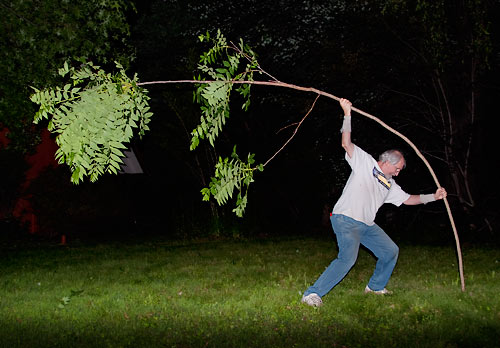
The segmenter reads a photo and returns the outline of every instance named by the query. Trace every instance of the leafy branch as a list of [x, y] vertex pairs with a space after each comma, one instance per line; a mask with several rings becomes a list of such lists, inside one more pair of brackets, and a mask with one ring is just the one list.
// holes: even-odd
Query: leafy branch
[[[204, 201], [208, 201], [211, 195], [214, 197], [219, 205], [225, 204], [233, 195], [235, 189], [239, 190], [237, 197], [236, 207], [233, 210], [237, 216], [242, 217], [247, 204], [248, 187], [253, 180], [253, 175], [255, 168], [263, 172], [264, 166], [261, 164], [254, 168], [251, 167], [255, 163], [254, 154], [248, 154], [247, 162], [243, 162], [236, 153], [236, 146], [234, 146], [231, 159], [227, 158], [223, 159], [220, 156], [217, 164], [216, 164], [214, 177], [212, 177], [209, 187], [201, 190]], [[246, 191], [242, 194], [243, 187]]]
[[31, 102], [41, 105], [34, 118], [34, 124], [44, 119], [49, 119], [48, 128], [51, 132], [58, 134], [55, 141], [59, 147], [55, 156], [60, 164], [65, 163], [71, 168], [71, 181], [76, 184], [88, 176], [93, 183], [104, 173], [116, 174], [120, 169], [124, 150], [133, 137], [135, 128], [139, 136], [143, 136], [148, 129], [148, 124], [152, 115], [149, 111], [148, 97], [145, 89], [137, 85], [138, 79], [135, 75], [133, 79], [128, 78], [122, 66], [116, 62], [119, 71], [116, 75], [107, 74], [98, 66], [88, 63], [82, 65], [79, 69], [70, 68], [66, 62], [63, 68], [59, 69], [59, 75], [69, 80], [63, 87], [56, 87], [40, 90], [33, 88], [35, 93], [31, 95]]
[[[198, 68], [201, 73], [192, 80], [161, 81], [145, 82], [137, 83], [141, 85], [179, 83], [195, 83], [194, 101], [200, 104], [201, 114], [199, 125], [191, 133], [191, 144], [190, 149], [194, 150], [199, 144], [201, 140], [207, 139], [212, 147], [230, 115], [230, 98], [234, 87], [239, 86], [236, 90], [244, 99], [242, 109], [247, 110], [250, 104], [250, 89], [252, 85], [264, 85], [285, 87], [300, 90], [314, 92], [317, 96], [308, 112], [297, 125], [292, 135], [276, 153], [264, 163], [253, 167], [255, 154], [249, 154], [246, 162], [241, 161], [234, 148], [230, 158], [220, 158], [216, 165], [215, 172], [208, 187], [202, 189], [203, 200], [209, 200], [212, 195], [219, 205], [226, 204], [229, 199], [233, 197], [234, 191], [238, 191], [236, 202], [236, 206], [233, 210], [238, 217], [242, 217], [248, 201], [248, 187], [253, 181], [253, 174], [255, 170], [263, 171], [264, 167], [284, 149], [297, 133], [299, 127], [315, 106], [316, 102], [320, 95], [325, 95], [338, 100], [336, 96], [311, 88], [306, 88], [281, 82], [261, 68], [254, 51], [240, 39], [239, 45], [227, 41], [219, 30], [214, 38], [208, 33], [199, 36], [200, 42], [208, 42], [213, 45], [207, 51], [201, 55]], [[254, 73], [269, 77], [271, 81], [254, 81]]]
[[[207, 138], [210, 144], [214, 147], [214, 142], [229, 116], [229, 104], [232, 91], [236, 81], [240, 82], [253, 81], [253, 76], [258, 66], [255, 54], [241, 39], [238, 47], [233, 44], [229, 45], [219, 29], [215, 38], [211, 38], [209, 33], [199, 36], [200, 42], [207, 41], [212, 42], [213, 46], [199, 58], [198, 70], [204, 75], [200, 75], [194, 80], [206, 81], [207, 77], [211, 79], [211, 83], [198, 85], [194, 95], [194, 100], [199, 104], [202, 113], [199, 125], [192, 131], [191, 150], [195, 149], [198, 145], [200, 140]], [[245, 100], [241, 108], [247, 111], [250, 104], [250, 84], [242, 84], [236, 90]], [[243, 71], [239, 71], [240, 63], [243, 58], [249, 61]], [[223, 61], [219, 66], [212, 66], [219, 61]]]

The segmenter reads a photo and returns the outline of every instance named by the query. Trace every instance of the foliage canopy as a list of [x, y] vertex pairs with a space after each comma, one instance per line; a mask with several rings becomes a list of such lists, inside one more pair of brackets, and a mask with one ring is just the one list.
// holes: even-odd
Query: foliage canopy
[[[120, 169], [123, 153], [134, 136], [134, 129], [141, 138], [147, 130], [152, 115], [148, 102], [147, 92], [138, 81], [137, 75], [130, 79], [121, 65], [116, 63], [119, 73], [112, 75], [92, 63], [81, 64], [79, 68], [71, 67], [66, 62], [59, 72], [60, 76], [70, 79], [66, 84], [42, 90], [35, 89], [30, 100], [41, 106], [33, 119], [35, 123], [48, 118], [48, 129], [57, 135], [56, 142], [59, 147], [55, 155], [59, 162], [67, 164], [72, 172], [71, 181], [76, 184], [88, 177], [92, 183], [105, 173], [117, 174]], [[191, 151], [199, 145], [200, 140], [207, 139], [212, 146], [229, 116], [230, 95], [236, 83], [240, 83], [236, 91], [244, 97], [243, 109], [248, 109], [250, 102], [250, 85], [243, 81], [253, 81], [254, 71], [259, 71], [255, 53], [241, 41], [238, 46], [228, 42], [219, 30], [215, 38], [211, 38], [209, 33], [199, 36], [200, 41], [209, 41], [213, 46], [201, 56], [199, 65], [200, 75], [191, 82], [199, 82], [194, 94], [194, 100], [200, 104], [201, 112], [200, 123], [192, 132]], [[253, 179], [253, 171], [264, 169], [262, 164], [252, 167], [255, 162], [253, 154], [248, 154], [246, 162], [241, 160], [237, 154], [235, 145], [230, 159], [220, 157], [215, 169], [215, 174], [208, 187], [202, 189], [203, 200], [209, 200], [212, 195], [219, 205], [224, 204], [233, 196], [234, 191], [238, 190], [236, 206], [233, 210], [237, 216], [242, 216], [247, 203], [248, 188]], [[245, 67], [241, 70], [241, 60], [247, 60]]]

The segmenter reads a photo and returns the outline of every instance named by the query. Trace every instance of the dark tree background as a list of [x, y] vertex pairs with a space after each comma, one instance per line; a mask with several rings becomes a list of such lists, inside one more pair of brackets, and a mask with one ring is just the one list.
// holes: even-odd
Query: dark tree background
[[[131, 36], [127, 42], [136, 49], [130, 70], [138, 73], [141, 81], [186, 79], [195, 76], [198, 59], [205, 47], [197, 42], [197, 35], [220, 29], [228, 39], [236, 41], [242, 38], [258, 53], [261, 67], [281, 81], [317, 88], [352, 100], [355, 106], [377, 116], [406, 135], [424, 152], [436, 171], [442, 185], [447, 188], [461, 238], [466, 241], [498, 242], [498, 188], [490, 188], [495, 178], [490, 164], [495, 157], [494, 131], [494, 103], [498, 94], [498, 24], [493, 20], [500, 10], [498, 1], [292, 1], [255, 0], [206, 2], [199, 1], [152, 0], [137, 2], [137, 13], [128, 16]], [[250, 110], [244, 114], [236, 103], [227, 126], [214, 149], [205, 143], [195, 151], [189, 151], [190, 133], [199, 120], [199, 110], [192, 100], [192, 85], [149, 86], [154, 115], [150, 134], [133, 144], [146, 174], [102, 178], [99, 183], [70, 186], [67, 168], [48, 170], [31, 186], [35, 206], [49, 234], [114, 236], [132, 233], [159, 233], [170, 237], [223, 236], [300, 235], [330, 234], [329, 213], [340, 194], [349, 172], [340, 143], [341, 108], [333, 101], [322, 97], [289, 146], [270, 163], [251, 186], [247, 211], [243, 220], [234, 216], [231, 205], [223, 207], [201, 201], [200, 189], [207, 185], [218, 157], [228, 155], [235, 143], [240, 154], [254, 151], [258, 162], [265, 162], [291, 135], [294, 127], [287, 127], [301, 119], [309, 109], [316, 96], [296, 91], [253, 86]], [[439, 203], [426, 206], [402, 207], [383, 206], [376, 220], [399, 242], [452, 243], [453, 238], [444, 206]], [[363, 116], [354, 115], [353, 132], [354, 142], [375, 156], [385, 149], [395, 147], [406, 153], [408, 167], [396, 180], [409, 193], [429, 193], [436, 189], [431, 177], [422, 162], [402, 140]]]
[[[65, 215], [64, 209], [54, 215], [46, 211], [46, 205], [40, 205], [35, 197], [41, 196], [55, 204], [59, 202], [58, 187], [51, 189], [47, 187], [44, 192], [38, 192], [31, 173], [39, 172], [40, 161], [28, 164], [41, 140], [41, 127], [33, 126], [33, 116], [36, 108], [29, 98], [32, 86], [40, 88], [56, 83], [58, 79], [57, 69], [68, 59], [75, 61], [94, 60], [105, 66], [117, 59], [127, 66], [131, 59], [134, 48], [127, 42], [130, 33], [128, 19], [133, 12], [133, 4], [126, 0], [64, 0], [60, 1], [13, 0], [0, 2], [0, 103], [0, 192], [0, 236], [20, 234], [16, 226], [24, 223], [23, 216], [35, 209], [42, 226], [47, 225], [44, 221], [53, 220], [52, 225], [59, 225], [56, 221]], [[41, 232], [46, 233], [47, 229], [42, 227]]]

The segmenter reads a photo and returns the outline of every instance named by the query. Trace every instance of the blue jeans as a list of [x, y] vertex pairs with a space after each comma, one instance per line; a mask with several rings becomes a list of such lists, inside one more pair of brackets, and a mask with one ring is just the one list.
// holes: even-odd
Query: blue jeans
[[326, 294], [343, 279], [355, 263], [357, 258], [360, 244], [370, 249], [378, 260], [373, 274], [369, 281], [368, 285], [371, 289], [376, 291], [384, 289], [389, 280], [397, 261], [399, 250], [397, 246], [383, 230], [376, 224], [370, 226], [344, 215], [334, 214], [331, 217], [331, 221], [337, 240], [339, 251], [337, 258], [331, 262], [331, 263], [311, 287], [304, 292], [304, 295], [315, 293], [322, 297]]

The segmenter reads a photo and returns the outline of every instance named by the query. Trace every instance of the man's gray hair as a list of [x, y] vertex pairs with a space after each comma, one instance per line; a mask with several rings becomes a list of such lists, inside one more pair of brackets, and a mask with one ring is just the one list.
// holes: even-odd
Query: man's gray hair
[[379, 155], [379, 161], [383, 163], [385, 162], [389, 162], [390, 164], [395, 165], [396, 165], [402, 158], [404, 162], [403, 164], [403, 168], [407, 167], [406, 166], [406, 161], [401, 151], [394, 149], [390, 149], [392, 150], [387, 150]]

